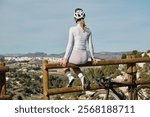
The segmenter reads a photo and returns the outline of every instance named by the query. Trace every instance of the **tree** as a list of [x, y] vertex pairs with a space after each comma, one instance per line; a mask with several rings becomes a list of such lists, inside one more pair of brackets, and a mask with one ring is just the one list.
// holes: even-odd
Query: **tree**
[[121, 60], [122, 59], [126, 59], [127, 57], [127, 55], [126, 54], [122, 54]]
[[150, 53], [150, 50], [147, 50], [147, 53]]
[[131, 54], [135, 56], [135, 58], [143, 57], [141, 55], [141, 52], [136, 51], [138, 50], [133, 50]]

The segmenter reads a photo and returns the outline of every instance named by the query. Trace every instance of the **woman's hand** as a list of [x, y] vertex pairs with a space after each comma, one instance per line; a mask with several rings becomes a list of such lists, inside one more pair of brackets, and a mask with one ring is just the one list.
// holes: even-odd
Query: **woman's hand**
[[92, 59], [91, 57], [92, 64], [95, 65], [97, 64], [97, 60], [93, 57]]
[[66, 67], [67, 63], [67, 61], [64, 57], [61, 61], [60, 59], [60, 65], [64, 67]]

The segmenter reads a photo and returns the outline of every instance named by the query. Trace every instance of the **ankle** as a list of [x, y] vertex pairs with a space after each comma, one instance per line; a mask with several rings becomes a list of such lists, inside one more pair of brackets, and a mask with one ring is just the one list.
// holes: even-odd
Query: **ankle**
[[68, 78], [74, 79], [74, 77], [71, 72], [67, 72], [66, 75]]
[[80, 79], [84, 77], [83, 73], [79, 73], [78, 76]]
[[85, 78], [83, 74], [81, 73], [79, 73], [78, 76], [80, 78], [82, 86], [84, 86], [84, 82]]
[[68, 79], [68, 82], [67, 87], [71, 87], [74, 80], [74, 76], [72, 76], [71, 72], [67, 73], [66, 75]]

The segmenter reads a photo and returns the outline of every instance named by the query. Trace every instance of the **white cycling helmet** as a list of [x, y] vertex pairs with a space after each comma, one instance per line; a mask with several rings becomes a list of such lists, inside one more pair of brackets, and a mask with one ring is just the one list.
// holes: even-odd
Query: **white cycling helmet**
[[84, 18], [83, 19], [85, 18], [85, 14], [83, 10], [80, 8], [76, 8], [78, 9], [75, 9], [74, 17], [76, 20]]

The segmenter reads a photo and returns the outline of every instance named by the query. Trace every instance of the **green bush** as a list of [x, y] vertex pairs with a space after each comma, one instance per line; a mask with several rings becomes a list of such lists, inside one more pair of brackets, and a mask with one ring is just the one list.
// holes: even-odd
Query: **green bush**
[[57, 88], [64, 87], [65, 86], [67, 81], [66, 80], [64, 77], [65, 76], [57, 75], [49, 75], [49, 78], [48, 83], [50, 88]]
[[121, 75], [121, 71], [118, 69], [118, 65], [107, 65], [109, 66], [105, 66], [97, 68], [88, 68], [84, 70], [84, 71], [86, 78], [90, 80], [91, 81], [92, 81], [97, 78], [102, 77], [109, 77], [114, 78], [119, 75]]
[[145, 73], [143, 73], [140, 75], [140, 79], [143, 80], [150, 80], [150, 75]]

